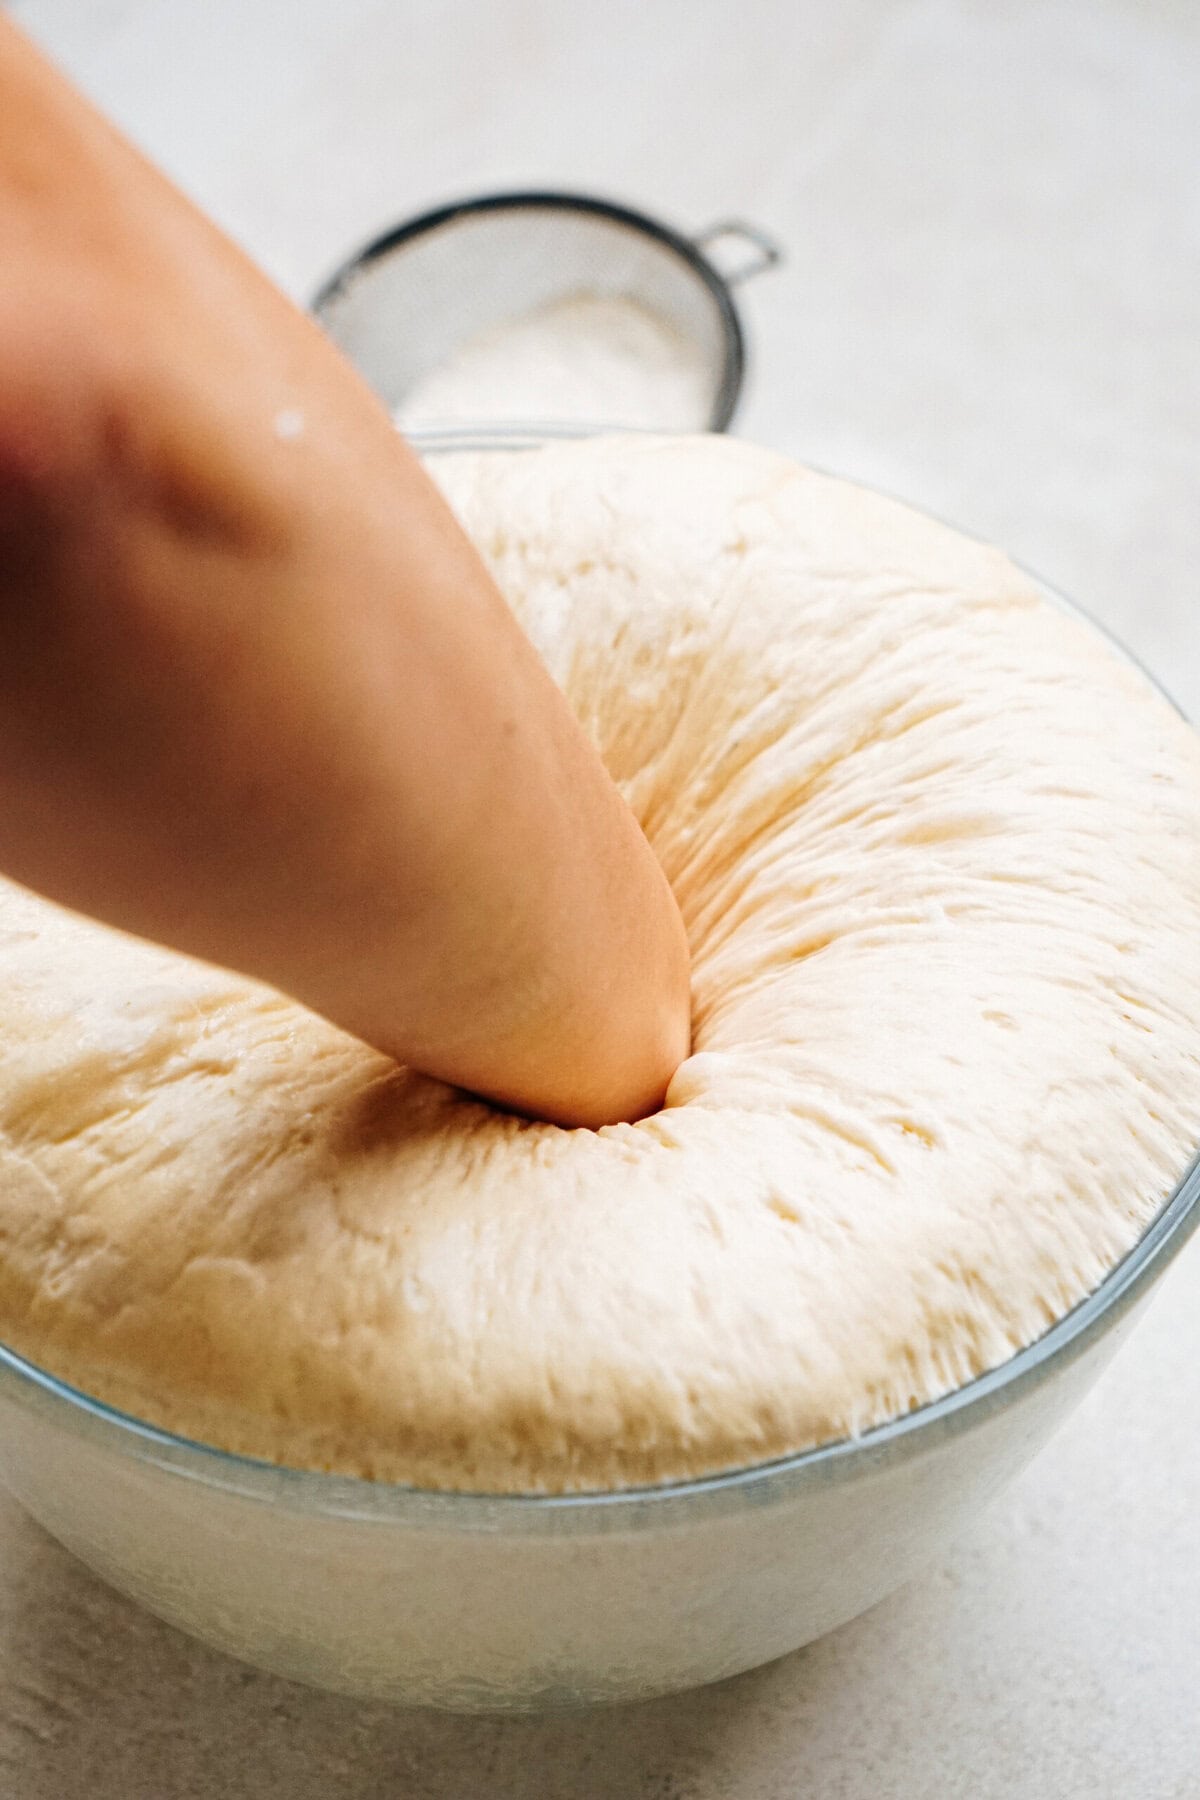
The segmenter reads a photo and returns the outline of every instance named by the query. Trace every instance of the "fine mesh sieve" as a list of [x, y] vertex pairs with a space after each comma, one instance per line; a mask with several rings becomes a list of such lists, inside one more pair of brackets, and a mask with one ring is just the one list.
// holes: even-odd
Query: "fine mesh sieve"
[[[383, 235], [349, 260], [321, 289], [313, 304], [319, 320], [393, 412], [399, 414], [416, 387], [495, 328], [578, 303], [630, 302], [643, 330], [661, 329], [663, 344], [676, 344], [689, 381], [655, 389], [633, 396], [599, 372], [601, 401], [594, 411], [554, 407], [548, 416], [594, 427], [641, 425], [667, 430], [724, 430], [733, 416], [742, 384], [746, 348], [731, 287], [779, 261], [779, 248], [758, 228], [730, 219], [691, 239], [631, 209], [587, 196], [547, 192], [519, 192], [480, 197], [426, 213]], [[548, 412], [508, 402], [500, 410], [482, 397], [474, 422], [538, 423]]]

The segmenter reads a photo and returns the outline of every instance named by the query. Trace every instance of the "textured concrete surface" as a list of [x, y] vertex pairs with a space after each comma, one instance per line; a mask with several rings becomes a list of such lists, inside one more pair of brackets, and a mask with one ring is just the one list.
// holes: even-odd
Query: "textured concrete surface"
[[[519, 181], [584, 187], [625, 197], [688, 227], [739, 212], [771, 228], [788, 246], [787, 267], [744, 291], [756, 361], [741, 428], [749, 435], [888, 488], [1001, 543], [1090, 608], [1129, 642], [1195, 715], [1200, 712], [1200, 16], [1188, 0], [847, 0], [837, 7], [783, 0], [617, 0], [603, 8], [465, 0], [451, 8], [403, 0], [20, 0], [13, 9], [96, 97], [297, 296], [375, 228], [442, 198]], [[6, 1800], [241, 1800], [799, 1800], [1187, 1800], [1200, 1795], [1200, 1536], [1200, 1249], [1184, 1258], [1130, 1345], [1050, 1450], [928, 1578], [810, 1650], [718, 1688], [613, 1714], [542, 1721], [464, 1721], [352, 1705], [259, 1676], [198, 1648], [108, 1593], [7, 1503], [0, 1507], [0, 1795]]]

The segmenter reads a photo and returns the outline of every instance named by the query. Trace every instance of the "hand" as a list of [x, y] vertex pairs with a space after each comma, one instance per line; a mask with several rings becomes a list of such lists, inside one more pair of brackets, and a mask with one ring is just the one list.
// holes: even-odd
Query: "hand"
[[6, 246], [0, 304], [0, 868], [49, 897], [122, 928], [268, 981], [401, 1061], [531, 1114], [591, 1126], [655, 1108], [688, 1044], [686, 948], [677, 909], [646, 841], [476, 555], [382, 408], [323, 336], [44, 62], [12, 26], [0, 21], [0, 237]]

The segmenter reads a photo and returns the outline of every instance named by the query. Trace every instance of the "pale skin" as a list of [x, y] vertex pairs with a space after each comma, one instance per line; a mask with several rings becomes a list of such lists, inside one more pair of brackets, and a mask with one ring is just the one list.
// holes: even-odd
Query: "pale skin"
[[536, 1117], [593, 1127], [653, 1111], [689, 1045], [687, 944], [672, 896], [644, 837], [472, 548], [381, 407], [321, 333], [0, 19], [0, 853], [0, 870], [46, 896], [119, 927], [267, 981], [403, 1063]]

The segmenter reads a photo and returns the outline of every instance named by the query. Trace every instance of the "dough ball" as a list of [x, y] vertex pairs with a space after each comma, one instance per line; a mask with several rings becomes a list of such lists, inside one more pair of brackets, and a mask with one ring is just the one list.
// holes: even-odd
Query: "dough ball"
[[0, 1336], [89, 1393], [180, 1432], [256, 1456], [436, 1487], [512, 1491], [604, 1489], [742, 1466], [872, 1427], [996, 1366], [1084, 1296], [1133, 1244], [1179, 1178], [1200, 1133], [1200, 741], [1093, 629], [1053, 608], [1003, 556], [878, 496], [726, 439], [613, 439], [441, 463], [445, 489], [643, 825], [678, 895], [693, 946], [695, 1046], [656, 1117], [591, 1133], [518, 1120], [398, 1068], [274, 992], [83, 921], [7, 885], [0, 890]]

